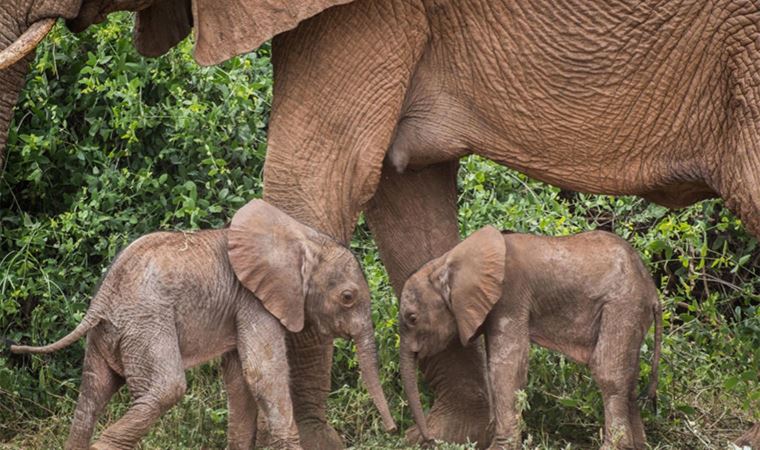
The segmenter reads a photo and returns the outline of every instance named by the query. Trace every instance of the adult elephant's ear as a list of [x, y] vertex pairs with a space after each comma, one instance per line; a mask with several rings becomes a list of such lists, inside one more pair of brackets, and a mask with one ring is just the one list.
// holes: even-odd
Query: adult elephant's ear
[[195, 58], [198, 63], [206, 66], [220, 63], [234, 56], [254, 50], [267, 40], [278, 34], [294, 28], [301, 22], [335, 5], [349, 3], [354, 0], [155, 0], [151, 6], [138, 12], [134, 32], [135, 45], [139, 52], [146, 56], [161, 56], [187, 36], [191, 28], [195, 26]]
[[192, 10], [190, 0], [155, 0], [151, 6], [138, 12], [135, 22], [133, 39], [136, 48], [143, 56], [154, 57], [163, 55], [188, 35], [192, 26]]
[[341, 4], [348, 3], [354, 0], [192, 0], [195, 31], [195, 60], [202, 65], [211, 65], [220, 63], [236, 55], [252, 51], [269, 39], [276, 35], [296, 27], [302, 21], [317, 14], [330, 7]]
[[321, 237], [319, 233], [297, 221], [278, 209], [261, 200], [252, 200], [234, 215], [228, 233], [228, 244], [227, 249], [230, 262], [239, 281], [259, 298], [266, 309], [277, 318], [290, 332], [300, 332], [304, 326], [305, 302], [311, 274], [318, 262], [317, 243]]
[[506, 247], [501, 233], [493, 226], [486, 226], [477, 231], [440, 258], [443, 263], [430, 274], [430, 281], [446, 300], [456, 320], [459, 335], [462, 345], [467, 345], [484, 321], [495, 304], [502, 297], [506, 255]]

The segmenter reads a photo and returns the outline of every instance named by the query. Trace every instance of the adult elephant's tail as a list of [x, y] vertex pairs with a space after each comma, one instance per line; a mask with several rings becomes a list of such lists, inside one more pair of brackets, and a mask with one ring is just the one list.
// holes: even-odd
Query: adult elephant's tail
[[649, 383], [646, 392], [647, 399], [652, 401], [653, 407], [656, 412], [657, 409], [657, 397], [656, 393], [658, 385], [658, 377], [659, 363], [661, 356], [661, 351], [663, 331], [662, 316], [662, 307], [658, 299], [652, 307], [655, 328], [654, 339], [654, 347], [651, 365], [651, 370]]

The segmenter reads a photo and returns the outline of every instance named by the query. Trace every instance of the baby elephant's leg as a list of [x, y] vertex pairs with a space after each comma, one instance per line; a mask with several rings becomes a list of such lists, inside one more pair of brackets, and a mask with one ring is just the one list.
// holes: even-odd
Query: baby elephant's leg
[[130, 408], [117, 422], [109, 426], [91, 448], [96, 450], [105, 449], [133, 449], [164, 412], [180, 401], [186, 390], [186, 382], [176, 332], [173, 328], [162, 330], [156, 333], [142, 333], [138, 336], [125, 336], [120, 344], [125, 373], [126, 381], [133, 398]]
[[92, 338], [88, 337], [84, 361], [82, 377], [77, 404], [67, 441], [64, 447], [67, 450], [86, 450], [90, 448], [90, 441], [99, 416], [112, 396], [124, 382], [122, 378], [113, 372], [92, 342]]
[[254, 448], [257, 426], [257, 405], [244, 378], [241, 362], [237, 351], [232, 351], [223, 355], [222, 362], [223, 376], [228, 398], [228, 446], [230, 450], [249, 450]]
[[242, 368], [243, 376], [261, 411], [265, 416], [271, 436], [269, 447], [279, 449], [301, 449], [298, 431], [293, 412], [293, 408], [290, 392], [290, 381], [284, 328], [271, 316], [262, 317], [259, 313], [259, 320], [255, 320], [255, 310], [248, 314], [240, 314], [238, 321], [238, 341], [237, 346]]
[[494, 437], [489, 450], [502, 450], [521, 449], [521, 414], [516, 405], [516, 393], [525, 386], [527, 379], [530, 343], [527, 320], [507, 319], [501, 318], [502, 324], [494, 326], [494, 330], [489, 333], [487, 339], [489, 380], [491, 384], [492, 405], [495, 424]]
[[741, 447], [749, 447], [753, 449], [760, 448], [760, 423], [756, 423], [753, 427], [741, 436], [736, 442], [737, 445]]
[[[639, 449], [635, 437], [635, 431], [640, 425], [631, 423], [630, 417], [632, 412], [638, 413], [638, 409], [635, 405], [635, 391], [638, 375], [639, 349], [643, 335], [642, 326], [633, 318], [639, 315], [633, 312], [623, 314], [619, 311], [611, 311], [606, 308], [602, 311], [601, 324], [598, 339], [589, 363], [592, 374], [602, 393], [605, 411], [604, 444], [602, 449]], [[622, 322], [619, 317], [629, 318]]]

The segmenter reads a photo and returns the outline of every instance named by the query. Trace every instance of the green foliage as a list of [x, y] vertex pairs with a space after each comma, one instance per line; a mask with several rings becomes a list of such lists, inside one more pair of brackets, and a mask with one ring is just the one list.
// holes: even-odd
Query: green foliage
[[[76, 38], [59, 26], [42, 45], [18, 105], [15, 123], [11, 126], [7, 167], [0, 180], [0, 334], [17, 341], [48, 342], [61, 337], [79, 321], [102, 274], [118, 251], [139, 235], [160, 229], [190, 229], [222, 226], [236, 209], [261, 191], [261, 172], [265, 151], [265, 134], [272, 88], [268, 48], [209, 70], [199, 68], [192, 59], [187, 41], [164, 58], [149, 60], [137, 55], [128, 32], [132, 18], [124, 14], [110, 17], [109, 22]], [[13, 358], [0, 360], [0, 402], [9, 409], [0, 408], [0, 438], [9, 436], [20, 420], [56, 412], [63, 398], [70, 399], [76, 394], [83, 348], [76, 346], [49, 358]]]
[[[260, 193], [272, 75], [268, 47], [215, 68], [201, 69], [192, 61], [188, 42], [161, 59], [148, 60], [137, 56], [129, 36], [130, 16], [119, 14], [76, 38], [58, 26], [39, 50], [11, 128], [7, 168], [0, 179], [0, 333], [15, 340], [38, 343], [53, 341], [68, 332], [81, 318], [98, 281], [117, 252], [137, 236], [153, 230], [221, 227], [239, 206]], [[564, 192], [474, 156], [463, 160], [460, 175], [460, 221], [464, 236], [488, 223], [504, 229], [561, 236], [593, 228], [612, 230], [632, 243], [641, 253], [661, 289], [665, 310], [664, 358], [661, 365], [659, 412], [644, 411], [648, 435], [661, 448], [719, 448], [760, 417], [760, 312], [758, 308], [760, 249], [721, 202], [709, 201], [675, 213], [633, 197], [594, 196]], [[0, 357], [0, 441], [12, 448], [60, 448], [74, 407], [84, 346], [80, 344], [46, 357]], [[587, 448], [597, 445], [602, 412], [600, 395], [587, 370], [554, 353], [534, 347], [528, 386], [520, 400], [526, 419], [527, 448]], [[189, 394], [155, 426], [142, 448], [221, 448], [225, 445], [226, 405], [217, 365], [212, 364], [189, 372]], [[385, 436], [369, 397], [361, 385], [351, 342], [336, 342], [329, 419], [352, 445], [367, 448], [405, 448], [401, 438]], [[373, 311], [382, 366], [381, 375], [394, 413], [404, 429], [411, 423], [398, 377], [397, 303], [367, 228], [361, 220], [352, 247], [360, 255], [374, 298]], [[101, 424], [112, 421], [124, 411], [129, 397], [123, 391], [113, 400]], [[650, 334], [642, 353], [641, 388], [649, 378], [652, 341]]]
[[[664, 307], [665, 334], [660, 372], [658, 415], [645, 408], [643, 415], [651, 441], [666, 444], [664, 448], [716, 448], [725, 446], [725, 439], [734, 437], [760, 414], [760, 311], [758, 307], [760, 282], [760, 254], [756, 242], [720, 201], [708, 201], [675, 212], [634, 197], [597, 196], [561, 191], [479, 158], [472, 157], [463, 161], [460, 179], [460, 222], [466, 235], [488, 222], [502, 229], [551, 235], [563, 235], [591, 229], [605, 229], [624, 237], [638, 249], [659, 286]], [[601, 397], [587, 370], [559, 355], [533, 346], [527, 391], [530, 408], [525, 414], [529, 430], [541, 429], [548, 431], [554, 446], [562, 443], [589, 446], [603, 417]], [[652, 343], [651, 332], [642, 352], [640, 387], [645, 388], [649, 376]]]

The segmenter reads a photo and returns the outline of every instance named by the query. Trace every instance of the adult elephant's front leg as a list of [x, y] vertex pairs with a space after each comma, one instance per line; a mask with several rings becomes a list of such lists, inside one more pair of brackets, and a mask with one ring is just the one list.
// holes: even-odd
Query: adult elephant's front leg
[[[395, 291], [398, 297], [407, 278], [427, 261], [446, 252], [459, 242], [456, 187], [457, 161], [431, 166], [420, 171], [409, 171], [401, 175], [388, 165], [384, 168], [379, 186], [366, 211], [367, 217]], [[485, 363], [483, 348], [479, 343], [464, 349], [457, 340], [438, 356], [423, 360], [421, 364], [425, 380], [433, 389], [435, 400], [426, 421], [434, 438], [449, 442], [477, 441], [481, 447], [488, 445], [490, 438], [488, 431], [489, 417], [488, 392], [484, 369]], [[415, 428], [406, 434], [408, 439], [418, 442], [419, 436]]]
[[343, 448], [344, 444], [338, 433], [327, 422], [325, 406], [330, 390], [331, 379], [330, 374], [333, 352], [333, 340], [326, 340], [311, 329], [307, 328], [303, 332], [288, 335], [288, 355], [291, 371], [291, 379], [299, 381], [291, 383], [291, 395], [294, 406], [294, 411], [302, 444], [305, 448], [313, 450], [331, 450]]
[[[349, 243], [362, 208], [373, 195], [380, 176], [382, 162], [393, 137], [413, 73], [429, 39], [426, 12], [416, 0], [385, 0], [381, 1], [357, 1], [329, 9], [273, 40], [274, 95], [268, 134], [268, 145], [264, 173], [264, 199], [302, 223], [325, 233], [345, 244]], [[307, 449], [340, 447], [338, 436], [325, 422], [325, 409], [330, 377], [332, 346], [309, 339], [296, 338], [289, 341], [289, 360], [292, 373], [293, 395], [302, 444]]]
[[[345, 448], [340, 436], [333, 427], [328, 424], [325, 407], [331, 384], [330, 369], [333, 353], [333, 340], [326, 340], [312, 329], [308, 327], [298, 333], [287, 333], [287, 349], [291, 383], [291, 397], [293, 404], [294, 417], [297, 423], [301, 445], [307, 450], [333, 450]], [[256, 448], [273, 446], [268, 425], [265, 421], [259, 420], [256, 444]]]

